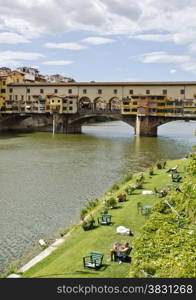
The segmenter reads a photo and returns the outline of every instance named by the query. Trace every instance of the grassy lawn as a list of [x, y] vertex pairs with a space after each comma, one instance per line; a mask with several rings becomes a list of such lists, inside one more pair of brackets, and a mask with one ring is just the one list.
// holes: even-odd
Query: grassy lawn
[[[103, 278], [126, 278], [130, 272], [131, 264], [127, 263], [119, 264], [115, 262], [108, 262], [109, 254], [109, 250], [116, 241], [123, 242], [127, 241], [131, 244], [134, 237], [117, 235], [116, 231], [116, 227], [122, 225], [131, 229], [131, 230], [136, 236], [140, 234], [140, 230], [146, 221], [145, 217], [138, 214], [137, 209], [137, 202], [141, 202], [145, 205], [152, 205], [159, 201], [158, 195], [142, 195], [142, 190], [136, 190], [133, 195], [128, 196], [128, 201], [119, 203], [119, 208], [113, 209], [109, 212], [112, 216], [112, 225], [106, 226], [98, 226], [94, 229], [89, 231], [84, 231], [79, 224], [75, 229], [59, 248], [41, 262], [36, 265], [23, 274], [23, 277], [64, 277], [72, 278], [76, 277], [85, 278], [94, 278], [98, 277]], [[150, 177], [148, 172], [144, 172], [145, 178], [144, 190], [153, 190], [155, 186], [157, 189], [166, 188], [166, 184], [171, 182], [171, 178], [166, 171], [168, 168], [173, 167], [177, 164], [179, 165], [179, 171], [183, 174], [184, 167], [186, 160], [167, 161], [166, 169], [158, 170], [154, 168], [156, 174]], [[82, 257], [87, 255], [92, 251], [96, 251], [104, 254], [103, 267], [97, 271], [82, 268], [83, 267]], [[120, 189], [116, 191], [116, 195], [122, 193], [128, 184], [134, 182], [134, 177], [132, 180], [124, 184], [120, 185]], [[97, 217], [98, 213], [94, 215]]]

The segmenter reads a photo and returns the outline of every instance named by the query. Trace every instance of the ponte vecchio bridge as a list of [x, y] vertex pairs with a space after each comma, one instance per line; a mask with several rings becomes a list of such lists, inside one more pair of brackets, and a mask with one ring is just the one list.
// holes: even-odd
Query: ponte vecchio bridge
[[47, 130], [59, 133], [80, 133], [82, 124], [91, 118], [99, 116], [104, 116], [123, 121], [134, 127], [136, 135], [145, 136], [156, 136], [158, 126], [176, 120], [196, 120], [196, 82], [107, 82], [76, 82], [52, 84], [38, 82], [40, 83], [13, 83], [7, 85], [7, 94], [4, 107], [1, 107], [0, 124], [0, 129], [22, 129]]

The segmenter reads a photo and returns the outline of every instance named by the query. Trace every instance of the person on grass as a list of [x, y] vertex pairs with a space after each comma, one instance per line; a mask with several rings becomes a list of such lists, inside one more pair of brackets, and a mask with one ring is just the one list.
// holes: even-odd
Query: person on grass
[[111, 250], [110, 248], [110, 261], [115, 261], [117, 256], [119, 256], [123, 254], [129, 254], [132, 249], [129, 245], [129, 244], [127, 241], [125, 244], [121, 244], [117, 242], [117, 244], [116, 242]]

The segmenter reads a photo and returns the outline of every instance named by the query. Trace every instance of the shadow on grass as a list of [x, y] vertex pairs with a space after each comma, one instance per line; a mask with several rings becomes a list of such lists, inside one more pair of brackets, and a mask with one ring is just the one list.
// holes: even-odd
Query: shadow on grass
[[114, 210], [122, 208], [124, 206], [119, 205], [112, 208], [112, 210]]

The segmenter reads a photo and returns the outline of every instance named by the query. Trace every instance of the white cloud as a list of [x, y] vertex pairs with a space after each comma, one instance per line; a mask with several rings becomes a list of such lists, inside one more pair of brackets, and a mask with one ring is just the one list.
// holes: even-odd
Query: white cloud
[[135, 57], [138, 60], [144, 63], [182, 63], [189, 62], [190, 60], [190, 56], [186, 55], [171, 55], [163, 51], [158, 51], [160, 52], [152, 52], [143, 54]]
[[[159, 51], [161, 52], [155, 52], [145, 53], [137, 56], [133, 56], [132, 58], [143, 63], [148, 63], [167, 64], [172, 64], [176, 66], [182, 70], [187, 72], [191, 72], [195, 74], [196, 74], [196, 59], [191, 57], [190, 55], [171, 55], [163, 51]], [[175, 68], [173, 68], [171, 73], [174, 73]]]
[[47, 43], [46, 42], [45, 47], [50, 48], [58, 49], [71, 50], [82, 50], [87, 48], [86, 46], [82, 45], [81, 45], [78, 43]]
[[176, 69], [171, 69], [168, 71], [172, 74], [176, 73]]
[[[85, 0], [27, 0], [0, 0], [0, 31], [2, 35], [5, 32], [12, 34], [18, 35], [18, 42], [24, 42], [31, 39], [40, 37], [43, 35], [79, 31], [87, 31], [91, 38], [83, 39], [83, 43], [96, 45], [105, 43], [102, 36], [121, 35], [147, 41], [156, 41], [163, 42], [172, 41], [176, 44], [185, 47], [188, 51], [188, 55], [180, 55], [158, 54], [151, 56], [149, 55], [143, 58], [146, 62], [161, 61], [166, 63], [183, 64], [184, 70], [189, 70], [193, 73], [196, 50], [196, 17], [195, 19], [196, 4], [196, 0], [172, 0], [168, 1], [160, 0]], [[51, 48], [70, 50], [81, 50], [86, 48], [81, 43], [57, 43], [46, 43], [46, 47]], [[13, 44], [16, 38], [10, 39], [4, 36], [4, 40]]]
[[62, 66], [72, 64], [75, 62], [73, 61], [62, 60], [59, 60], [55, 61], [46, 61], [42, 62], [42, 64], [47, 65]]
[[96, 45], [100, 45], [104, 44], [113, 43], [115, 40], [107, 38], [101, 37], [89, 37], [82, 40], [82, 42], [89, 44]]
[[146, 41], [165, 42], [170, 41], [172, 41], [173, 37], [172, 39], [172, 34], [139, 34], [141, 35], [130, 36], [130, 38]]
[[83, 30], [106, 35], [110, 34], [134, 35], [140, 39], [150, 40], [158, 38], [161, 41], [169, 39], [173, 40], [176, 44], [183, 44], [196, 42], [196, 17], [195, 19], [196, 4], [195, 0], [186, 0], [182, 1], [176, 0], [167, 1], [161, 0], [103, 0], [58, 0], [60, 1], [52, 0], [5, 0], [0, 0], [0, 30], [7, 31], [20, 34], [27, 38], [33, 38], [38, 37], [43, 34], [59, 33], [68, 31]]
[[44, 57], [44, 55], [39, 53], [31, 52], [13, 51], [0, 51], [0, 65], [7, 66], [17, 66], [21, 64], [21, 61], [28, 61], [37, 60], [43, 57]]
[[9, 32], [0, 32], [0, 44], [10, 44], [25, 43], [29, 43], [29, 40], [18, 34]]

